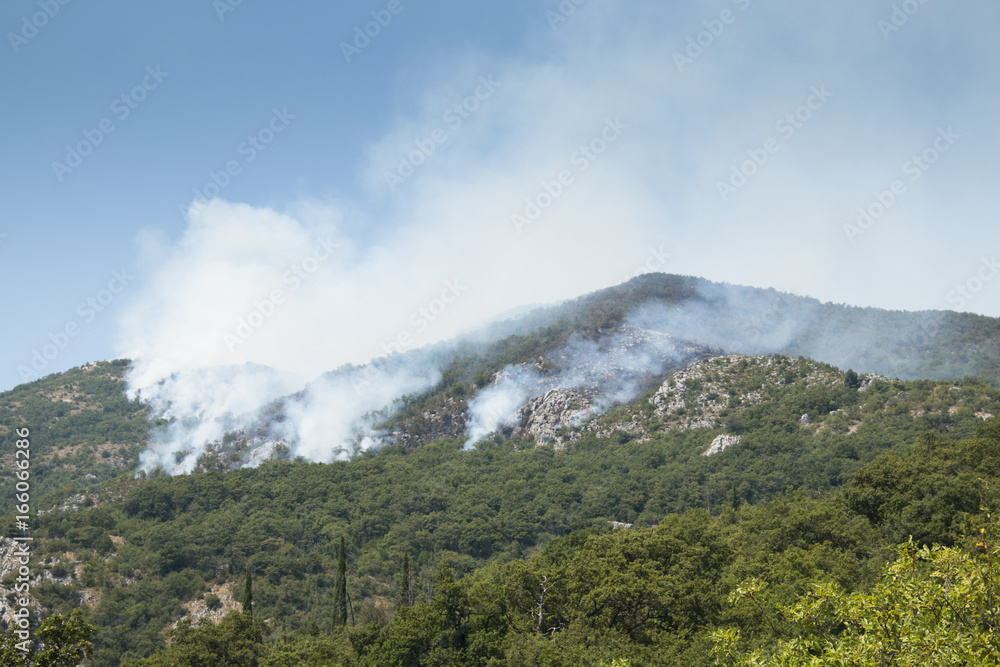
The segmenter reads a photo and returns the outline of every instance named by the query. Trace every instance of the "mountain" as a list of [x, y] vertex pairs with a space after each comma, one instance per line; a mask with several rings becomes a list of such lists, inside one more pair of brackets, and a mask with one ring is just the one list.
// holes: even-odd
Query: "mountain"
[[[774, 602], [790, 602], [819, 578], [831, 576], [851, 591], [872, 585], [886, 559], [884, 548], [913, 534], [925, 542], [961, 544], [963, 524], [994, 497], [1000, 475], [991, 428], [999, 409], [995, 319], [949, 313], [901, 313], [838, 306], [775, 292], [656, 274], [490, 326], [462, 339], [328, 373], [297, 393], [282, 395], [252, 413], [227, 415], [223, 435], [202, 445], [189, 475], [135, 474], [142, 453], [185, 420], [170, 421], [154, 406], [126, 396], [128, 360], [90, 364], [0, 393], [0, 450], [12, 464], [16, 427], [31, 429], [34, 609], [66, 612], [78, 606], [96, 627], [94, 665], [122, 665], [163, 651], [167, 631], [181, 619], [215, 618], [241, 605], [245, 570], [253, 572], [255, 611], [273, 664], [405, 664], [431, 660], [427, 636], [456, 664], [578, 664], [591, 650], [603, 660], [626, 654], [640, 664], [707, 664], [712, 628], [764, 626], [760, 617], [733, 617], [722, 604], [746, 575], [775, 580]], [[317, 386], [343, 386], [360, 392], [420, 371], [433, 381], [381, 404], [350, 428], [352, 457], [316, 464], [298, 455], [288, 427]], [[346, 544], [352, 631], [340, 631], [332, 623], [337, 544]], [[0, 542], [0, 616], [10, 622], [17, 564], [11, 540]], [[623, 588], [635, 603], [586, 596], [609, 593], [624, 562], [641, 564], [659, 588], [643, 589], [641, 572]], [[547, 581], [552, 584], [552, 627], [529, 615]], [[12, 465], [3, 466], [5, 502], [14, 507]], [[209, 637], [180, 627], [179, 648]], [[13, 511], [2, 515], [2, 535], [16, 535]], [[407, 603], [401, 598], [403, 557], [410, 563]], [[230, 621], [210, 632], [244, 633]], [[468, 642], [475, 635], [485, 653], [476, 658]], [[339, 405], [320, 403], [313, 408], [338, 414]]]
[[[968, 376], [993, 384], [1000, 382], [1000, 324], [996, 319], [948, 312], [907, 313], [836, 305], [768, 290], [713, 283], [702, 279], [649, 273], [621, 285], [491, 325], [458, 340], [380, 359], [362, 367], [347, 366], [324, 375], [296, 394], [274, 399], [234, 417], [229, 409], [211, 412], [187, 432], [171, 434], [153, 459], [160, 466], [178, 471], [205, 470], [255, 465], [264, 458], [301, 455], [310, 460], [328, 460], [397, 442], [411, 449], [444, 437], [464, 437], [471, 441], [516, 426], [522, 406], [557, 388], [566, 417], [594, 416], [614, 405], [627, 402], [674, 370], [702, 357], [724, 354], [803, 356], [842, 368], [904, 379], [957, 379]], [[232, 384], [232, 380], [197, 379], [210, 402]], [[198, 436], [204, 426], [224, 424], [211, 439]], [[336, 421], [325, 412], [327, 405], [339, 405]], [[164, 415], [174, 405], [166, 400], [159, 410]], [[319, 422], [329, 427], [324, 434], [315, 433]]]
[[[410, 450], [441, 438], [524, 435], [543, 440], [570, 423], [588, 420], [651, 389], [668, 373], [699, 359], [726, 354], [803, 356], [842, 368], [904, 379], [960, 379], [968, 376], [996, 386], [1000, 380], [1000, 320], [975, 315], [944, 312], [907, 313], [835, 305], [769, 290], [720, 284], [697, 278], [648, 273], [611, 288], [495, 323], [461, 339], [382, 359], [363, 367], [345, 367], [322, 376], [315, 384], [345, 384], [355, 388], [376, 387], [403, 374], [432, 379], [412, 384], [419, 389], [393, 397], [396, 387], [377, 397], [370, 411], [350, 427], [344, 441], [328, 443], [345, 453], [399, 443]], [[165, 410], [125, 397], [127, 360], [95, 363], [0, 393], [0, 451], [12, 452], [15, 425], [31, 425], [37, 457], [32, 472], [40, 493], [61, 487], [63, 495], [72, 495], [136, 466], [137, 454], [162, 438], [169, 428]], [[226, 427], [192, 456], [203, 457], [192, 469], [223, 470], [299, 454], [287, 433], [296, 416], [288, 408], [308, 390], [276, 400], [242, 416], [226, 413]], [[199, 380], [208, 393], [224, 394], [227, 388]], [[12, 486], [5, 484], [0, 497], [9, 503]], [[193, 451], [186, 443], [169, 461]], [[11, 469], [0, 470], [0, 481], [10, 481]]]
[[[126, 359], [108, 362], [94, 362], [66, 372], [51, 375], [0, 394], [0, 507], [14, 506], [14, 460], [16, 428], [30, 428], [32, 493], [36, 509], [45, 509], [86, 488], [134, 470], [140, 452], [148, 445], [150, 429], [160, 423], [150, 419], [148, 406], [127, 399], [122, 378], [128, 364]], [[55, 495], [48, 495], [53, 489], [60, 489]]]

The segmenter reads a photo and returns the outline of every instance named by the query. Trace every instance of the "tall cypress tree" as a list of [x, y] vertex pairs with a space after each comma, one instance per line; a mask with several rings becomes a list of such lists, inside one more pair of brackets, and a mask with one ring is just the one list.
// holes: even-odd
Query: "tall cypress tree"
[[339, 627], [346, 626], [348, 617], [346, 583], [346, 561], [345, 542], [342, 536], [340, 543], [337, 574], [335, 583], [333, 620], [335, 627]]
[[252, 617], [252, 605], [253, 601], [252, 586], [252, 575], [250, 566], [248, 563], [246, 572], [245, 585], [243, 600], [243, 613]]
[[399, 603], [400, 607], [408, 607], [412, 604], [411, 591], [411, 578], [408, 554], [404, 554], [402, 576], [401, 575], [400, 596]]

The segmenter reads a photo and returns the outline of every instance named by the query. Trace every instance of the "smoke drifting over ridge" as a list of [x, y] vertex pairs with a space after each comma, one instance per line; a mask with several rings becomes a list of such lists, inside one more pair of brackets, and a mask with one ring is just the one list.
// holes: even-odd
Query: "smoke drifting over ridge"
[[[435, 226], [397, 230], [380, 244], [358, 245], [349, 234], [351, 222], [334, 205], [306, 202], [285, 213], [214, 200], [191, 205], [189, 226], [175, 243], [152, 234], [142, 239], [146, 276], [120, 325], [119, 354], [134, 361], [128, 379], [130, 396], [151, 401], [155, 416], [176, 419], [142, 460], [144, 469], [160, 466], [180, 472], [190, 470], [205, 445], [241, 424], [251, 424], [274, 399], [297, 392], [322, 373], [351, 363], [359, 367], [390, 353], [405, 353], [476, 328], [497, 314], [524, 304], [576, 295], [574, 256], [535, 263], [536, 269], [511, 273], [523, 254], [544, 253], [544, 249], [525, 250], [522, 240], [505, 228], [491, 230]], [[366, 383], [349, 385], [326, 378], [311, 384], [301, 398], [286, 403], [283, 437], [294, 453], [319, 461], [345, 456], [364, 413], [385, 408], [401, 396], [433, 385], [440, 372], [435, 363], [406, 355], [408, 367], [371, 374]], [[468, 252], [492, 238], [490, 253]]]
[[555, 389], [577, 389], [591, 395], [589, 416], [597, 415], [614, 405], [630, 401], [641, 392], [652, 378], [676, 369], [710, 353], [709, 348], [678, 339], [671, 335], [627, 325], [598, 341], [575, 339], [534, 366], [525, 364], [507, 367], [497, 375], [493, 384], [483, 390], [469, 402], [469, 419], [466, 426], [466, 449], [503, 426], [512, 426], [519, 418], [519, 411], [527, 400]]
[[[614, 284], [650, 262], [649, 248], [662, 248], [671, 260], [658, 269], [750, 284], [769, 285], [854, 302], [936, 307], [950, 288], [941, 275], [970, 276], [964, 239], [937, 234], [940, 219], [985, 219], [993, 207], [982, 179], [992, 171], [993, 153], [963, 158], [957, 150], [891, 212], [906, 217], [908, 232], [894, 235], [889, 217], [853, 245], [842, 237], [842, 227], [903, 158], [924, 147], [943, 121], [940, 94], [909, 96], [905, 78], [883, 68], [887, 46], [872, 28], [885, 9], [861, 4], [836, 21], [827, 20], [833, 8], [752, 4], [739, 24], [688, 70], [679, 73], [672, 55], [712, 17], [695, 4], [672, 16], [652, 1], [630, 5], [592, 0], [556, 31], [531, 36], [530, 56], [502, 60], [477, 53], [405, 75], [413, 89], [401, 93], [417, 110], [395, 117], [358, 163], [359, 192], [275, 209], [216, 200], [191, 207], [189, 225], [178, 240], [146, 236], [145, 274], [121, 326], [118, 353], [134, 360], [129, 389], [186, 426], [164, 436], [162, 453], [145, 459], [165, 463], [236, 422], [251, 421], [277, 397], [298, 392], [325, 371], [453, 338], [525, 303], [552, 303]], [[363, 429], [364, 412], [433, 383], [439, 368], [432, 364], [388, 376], [367, 395], [354, 396], [340, 383], [318, 382], [288, 406], [287, 438], [308, 457], [323, 461], [342, 455]], [[740, 352], [790, 350], [803, 335], [804, 313], [777, 314], [777, 324], [757, 326], [757, 338], [712, 323], [713, 307], [694, 305], [687, 312], [649, 313], [651, 327]], [[721, 201], [716, 184], [774, 133], [774, 123], [799, 106], [816, 85], [828, 85], [833, 98], [735, 195]], [[495, 90], [404, 181], [390, 191], [384, 174], [443, 124], [442, 112], [472, 94], [486, 76]], [[963, 30], [931, 5], [921, 11], [936, 32], [908, 34], [943, 45]], [[873, 86], [909, 100], [906, 114], [889, 128], [869, 92]], [[953, 84], [947, 108], [980, 109], [981, 75]], [[970, 63], [987, 63], [991, 41], [966, 39]], [[813, 346], [799, 349], [818, 358], [841, 343], [812, 331]], [[891, 269], [906, 291], [881, 278], [886, 256], [909, 258]], [[963, 117], [963, 127], [996, 128], [986, 110]], [[985, 26], [994, 11], [981, 3], [965, 14]], [[930, 248], [913, 245], [923, 231], [940, 240]], [[948, 169], [966, 159], [959, 188]], [[796, 58], [767, 59], [775, 44]], [[948, 264], [936, 277], [922, 267]], [[530, 224], [511, 224], [514, 216], [531, 217]], [[222, 394], [241, 391], [234, 405]], [[275, 369], [263, 382], [259, 366]]]
[[[630, 321], [646, 329], [666, 332], [732, 353], [752, 355], [780, 354], [807, 357], [842, 368], [908, 379], [928, 378], [933, 379], [957, 378], [971, 373], [967, 358], [973, 355], [998, 352], [996, 341], [981, 341], [976, 349], [961, 349], [962, 341], [949, 338], [943, 331], [957, 332], [977, 317], [944, 311], [905, 312], [822, 303], [815, 299], [750, 287], [695, 280], [696, 297], [679, 304], [647, 303], [633, 311]], [[957, 318], [965, 318], [965, 325], [956, 325]]]
[[173, 473], [190, 473], [209, 442], [220, 441], [227, 432], [241, 428], [259, 419], [258, 412], [268, 403], [300, 388], [295, 378], [261, 366], [248, 364], [241, 366], [231, 366], [196, 369], [174, 374], [154, 384], [139, 386], [130, 378], [129, 399], [139, 398], [149, 403], [152, 417], [171, 420], [170, 424], [153, 435], [152, 446], [140, 455], [140, 469], [148, 472], [158, 468]]
[[282, 445], [290, 456], [321, 462], [343, 459], [380, 445], [384, 436], [376, 431], [377, 422], [390, 414], [400, 396], [428, 389], [441, 379], [436, 368], [417, 356], [402, 364], [377, 362], [361, 367], [349, 367], [323, 375], [303, 387], [297, 377], [249, 364], [238, 367], [214, 367], [177, 374], [148, 388], [130, 388], [130, 397], [138, 397], [150, 403], [153, 417], [172, 420], [169, 425], [155, 434], [150, 447], [140, 457], [139, 470], [149, 472], [159, 468], [173, 475], [193, 472], [200, 456], [234, 432], [257, 432], [252, 448], [241, 455], [240, 465], [254, 467], [273, 454], [276, 445]]

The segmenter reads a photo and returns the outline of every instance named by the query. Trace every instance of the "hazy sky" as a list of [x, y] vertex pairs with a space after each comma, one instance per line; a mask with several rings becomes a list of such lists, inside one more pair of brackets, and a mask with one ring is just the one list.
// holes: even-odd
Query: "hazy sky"
[[177, 370], [252, 361], [305, 375], [440, 340], [520, 305], [554, 301], [615, 284], [641, 270], [659, 270], [794, 292], [828, 301], [902, 309], [959, 309], [1000, 317], [997, 158], [1000, 153], [1000, 7], [994, 2], [829, 0], [824, 2], [585, 0], [485, 3], [384, 0], [348, 3], [184, 0], [160, 3], [7, 0], [1, 7], [0, 279], [4, 288], [0, 389], [93, 360], [128, 354], [143, 359], [151, 381]]

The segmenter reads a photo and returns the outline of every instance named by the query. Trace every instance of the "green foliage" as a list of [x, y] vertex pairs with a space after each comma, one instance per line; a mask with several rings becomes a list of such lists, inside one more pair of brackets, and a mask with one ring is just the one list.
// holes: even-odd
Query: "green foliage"
[[250, 617], [253, 617], [253, 583], [251, 567], [248, 564], [246, 572], [243, 595], [243, 604], [242, 602], [243, 613]]
[[127, 667], [256, 667], [262, 648], [262, 631], [259, 625], [248, 613], [231, 612], [219, 624], [207, 623], [195, 629], [187, 619], [182, 621], [170, 632], [171, 642], [170, 647], [150, 658], [126, 663]]
[[883, 526], [893, 541], [899, 542], [910, 536], [918, 543], [954, 544], [960, 537], [964, 523], [977, 513], [982, 504], [993, 505], [999, 500], [996, 484], [985, 488], [982, 481], [1000, 479], [1000, 427], [994, 419], [980, 426], [975, 437], [956, 442], [930, 433], [924, 435], [903, 455], [885, 454], [858, 471], [845, 495], [850, 508], [876, 524]]
[[399, 607], [408, 607], [412, 605], [411, 574], [410, 570], [409, 555], [404, 553], [403, 559], [400, 583], [399, 588]]
[[334, 604], [333, 621], [335, 626], [340, 627], [346, 626], [348, 621], [347, 582], [346, 555], [345, 539], [341, 537], [339, 548], [338, 562], [334, 593]]
[[[998, 391], [979, 383], [877, 382], [862, 393], [839, 382], [810, 386], [800, 378], [838, 370], [814, 362], [767, 358], [783, 381], [762, 386], [761, 364], [744, 363], [732, 391], [760, 391], [763, 404], [731, 406], [720, 418], [743, 441], [718, 456], [700, 456], [719, 429], [666, 430], [644, 400], [606, 413], [608, 438], [589, 433], [565, 451], [503, 443], [467, 453], [458, 439], [440, 438], [415, 450], [400, 445], [331, 465], [276, 460], [253, 470], [105, 481], [65, 510], [42, 514], [35, 523], [36, 555], [56, 573], [70, 550], [81, 563], [83, 580], [34, 588], [46, 607], [66, 612], [79, 606], [79, 585], [101, 588], [100, 603], [85, 617], [97, 627], [91, 666], [114, 665], [164, 652], [164, 631], [184, 615], [181, 603], [204, 598], [211, 585], [229, 583], [237, 600], [252, 594], [255, 618], [271, 620], [267, 636], [252, 651], [260, 664], [409, 664], [593, 664], [629, 660], [634, 664], [706, 664], [712, 630], [740, 628], [749, 650], [773, 644], [781, 637], [752, 608], [726, 606], [727, 594], [750, 576], [769, 582], [760, 599], [770, 607], [791, 605], [817, 582], [832, 581], [851, 594], [872, 588], [887, 557], [881, 548], [913, 536], [916, 544], [958, 544], [981, 499], [992, 504], [995, 495], [978, 481], [1000, 478], [1000, 438], [992, 421], [979, 425], [975, 412], [997, 412]], [[562, 323], [540, 338], [516, 333], [486, 356], [471, 353], [449, 372], [437, 394], [416, 398], [404, 413], [417, 420], [420, 405], [459, 405], [482, 372], [561, 342]], [[609, 302], [593, 320], [573, 320], [580, 333], [615, 321], [618, 305]], [[607, 531], [610, 520], [635, 524], [635, 530]], [[648, 430], [640, 438], [622, 426], [634, 420]], [[361, 627], [340, 628], [350, 615]]]
[[[14, 429], [28, 427], [31, 433], [31, 454], [32, 496], [39, 510], [42, 502], [56, 502], [120, 475], [135, 459], [147, 440], [150, 428], [146, 406], [137, 401], [129, 401], [124, 393], [125, 385], [120, 381], [128, 363], [125, 359], [108, 362], [99, 362], [24, 384], [0, 395], [0, 459], [11, 457], [17, 437]], [[10, 508], [14, 505], [14, 471], [12, 465], [0, 465], [0, 507]]]
[[[1000, 618], [997, 614], [996, 602], [1000, 587], [996, 572], [1000, 549], [980, 541], [974, 553], [947, 547], [919, 548], [911, 542], [898, 548], [896, 560], [885, 568], [878, 584], [872, 590], [847, 595], [836, 584], [815, 584], [806, 596], [778, 614], [791, 627], [772, 649], [743, 654], [737, 649], [741, 633], [732, 627], [714, 632], [715, 652], [721, 664], [776, 666], [835, 664], [866, 666], [909, 665], [1000, 665]], [[753, 581], [737, 589], [733, 598], [751, 600], [759, 593], [760, 581]]]
[[[83, 615], [78, 608], [67, 615], [56, 613], [46, 618], [32, 634], [26, 645], [13, 627], [0, 637], [0, 665], [7, 667], [29, 666], [38, 667], [74, 667], [94, 653], [91, 638], [96, 628], [84, 620]], [[30, 649], [27, 653], [18, 648], [19, 644], [24, 648]]]
[[352, 663], [354, 654], [346, 634], [331, 636], [310, 636], [298, 634], [287, 634], [275, 641], [263, 645], [259, 661], [259, 667], [333, 667]]
[[[73, 550], [84, 563], [84, 575], [104, 588], [92, 620], [98, 628], [92, 665], [113, 665], [163, 649], [162, 631], [183, 616], [182, 602], [202, 598], [211, 583], [232, 582], [237, 601], [245, 595], [244, 571], [252, 569], [255, 617], [274, 619], [278, 635], [304, 633], [320, 618], [320, 635], [332, 631], [338, 581], [344, 581], [351, 595], [345, 610], [363, 622], [384, 625], [404, 606], [400, 566], [405, 554], [411, 570], [412, 619], [427, 613], [438, 563], [447, 557], [459, 583], [484, 568], [553, 555], [576, 531], [606, 527], [611, 520], [634, 523], [643, 531], [693, 507], [710, 506], [723, 526], [720, 553], [729, 554], [717, 582], [702, 584], [712, 594], [698, 602], [703, 623], [688, 627], [663, 615], [654, 601], [625, 596], [624, 601], [651, 611], [631, 629], [623, 629], [619, 606], [598, 603], [600, 572], [617, 571], [609, 555], [595, 555], [601, 543], [595, 536], [589, 561], [566, 557], [559, 567], [574, 563], [574, 577], [589, 577], [590, 597], [566, 598], [569, 590], [554, 588], [543, 616], [560, 629], [553, 638], [539, 631], [526, 601], [517, 613], [537, 639], [493, 651], [530, 662], [564, 650], [567, 638], [597, 631], [558, 606], [587, 603], [601, 623], [599, 634], [634, 647], [664, 646], [656, 637], [688, 637], [675, 643], [682, 653], [707, 640], [704, 623], [758, 623], [724, 607], [726, 587], [751, 575], [774, 582], [768, 593], [775, 604], [790, 604], [814, 580], [833, 580], [849, 591], [872, 584], [883, 560], [876, 545], [896, 543], [901, 530], [916, 528], [915, 539], [956, 538], [979, 496], [978, 477], [993, 479], [1000, 471], [998, 439], [990, 422], [962, 441], [973, 415], [934, 436], [917, 437], [919, 422], [909, 415], [896, 422], [883, 407], [899, 390], [888, 385], [860, 393], [841, 387], [824, 396], [795, 389], [775, 396], [769, 411], [746, 409], [748, 430], [741, 445], [709, 458], [700, 455], [715, 433], [699, 431], [657, 433], [651, 440], [619, 443], [590, 435], [563, 453], [547, 448], [519, 450], [508, 444], [463, 452], [459, 441], [440, 441], [411, 452], [392, 446], [375, 455], [327, 465], [287, 461], [266, 463], [257, 469], [128, 482], [112, 488], [121, 500], [91, 508], [40, 515], [35, 533], [40, 556]], [[852, 394], [886, 419], [884, 428], [847, 435], [812, 435], [797, 423], [803, 401], [844, 401]], [[113, 555], [68, 538], [84, 527], [100, 528], [88, 541], [120, 536]], [[657, 569], [633, 571], [627, 558], [621, 571], [623, 591]], [[47, 602], [73, 609], [72, 587], [47, 592]], [[545, 571], [533, 571], [523, 590], [537, 592], [543, 574], [552, 585], [568, 586]], [[825, 495], [862, 469], [842, 500]], [[342, 537], [353, 555], [341, 578], [338, 548]], [[865, 460], [888, 448], [898, 453], [865, 466]], [[922, 390], [904, 385], [921, 402], [937, 385]], [[605, 658], [631, 657], [637, 665], [646, 657], [626, 651]], [[789, 485], [814, 492], [785, 492]], [[885, 461], [899, 461], [881, 474]], [[735, 489], [740, 508], [731, 506]]]

